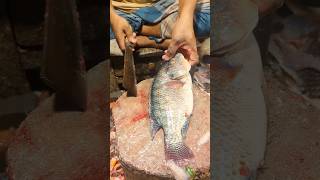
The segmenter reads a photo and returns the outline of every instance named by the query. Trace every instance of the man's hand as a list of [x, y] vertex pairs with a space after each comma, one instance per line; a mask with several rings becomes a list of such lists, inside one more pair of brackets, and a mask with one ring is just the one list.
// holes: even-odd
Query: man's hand
[[186, 59], [190, 62], [191, 65], [197, 64], [199, 60], [198, 54], [197, 51], [196, 40], [193, 25], [193, 18], [195, 7], [197, 1], [195, 0], [179, 0], [179, 15], [177, 20], [173, 28], [172, 37], [171, 43], [162, 58], [165, 60], [168, 60], [172, 58], [178, 52], [182, 53]]
[[182, 53], [186, 59], [190, 62], [191, 65], [197, 64], [199, 59], [197, 51], [196, 40], [193, 28], [193, 24], [191, 23], [185, 22], [183, 19], [179, 18], [175, 24], [174, 27], [172, 34], [172, 39], [170, 44], [163, 57], [164, 60], [168, 60], [172, 58], [178, 52]]
[[110, 20], [112, 29], [115, 35], [115, 37], [120, 48], [123, 52], [125, 49], [125, 40], [126, 36], [130, 42], [134, 44], [136, 43], [136, 35], [137, 34], [133, 33], [132, 28], [126, 19], [116, 14], [113, 10], [110, 11], [113, 11], [110, 15]]

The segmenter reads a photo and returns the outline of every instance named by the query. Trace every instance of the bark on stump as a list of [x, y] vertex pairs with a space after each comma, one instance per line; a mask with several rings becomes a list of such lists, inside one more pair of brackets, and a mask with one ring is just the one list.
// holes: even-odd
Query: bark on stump
[[[157, 179], [172, 179], [173, 175], [169, 168], [165, 164], [163, 131], [159, 130], [153, 141], [151, 140], [150, 129], [150, 121], [148, 115], [148, 105], [149, 95], [152, 79], [148, 79], [141, 82], [137, 85], [138, 95], [137, 97], [127, 97], [125, 92], [115, 103], [111, 104], [112, 115], [116, 128], [116, 135], [118, 146], [120, 160], [125, 172], [126, 179], [130, 180]], [[195, 86], [193, 87], [194, 99], [194, 106], [193, 115], [191, 119], [186, 139], [187, 146], [191, 148], [195, 156], [195, 161], [189, 166], [197, 172], [205, 175], [205, 179], [209, 179], [210, 159], [210, 140], [202, 145], [198, 146], [199, 140], [210, 133], [210, 99], [209, 95]]]
[[53, 179], [68, 180], [73, 179], [82, 180], [96, 180], [105, 179], [107, 171], [106, 167], [107, 137], [106, 133], [107, 121], [108, 116], [106, 110], [107, 105], [106, 96], [107, 91], [106, 62], [103, 62], [89, 71], [87, 76], [89, 93], [88, 96], [88, 108], [86, 112], [54, 112], [53, 107], [53, 96], [46, 100], [32, 112], [28, 116], [18, 129], [15, 137], [9, 146], [7, 155], [9, 179], [17, 180], [24, 179], [44, 179], [48, 180]]

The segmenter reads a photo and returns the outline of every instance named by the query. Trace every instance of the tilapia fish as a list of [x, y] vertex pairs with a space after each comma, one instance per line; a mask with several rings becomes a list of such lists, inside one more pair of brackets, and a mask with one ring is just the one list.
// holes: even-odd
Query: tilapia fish
[[166, 160], [172, 160], [181, 166], [185, 159], [189, 159], [193, 157], [192, 151], [185, 145], [184, 140], [188, 131], [189, 120], [193, 110], [193, 103], [192, 80], [189, 72], [191, 67], [188, 61], [184, 58], [182, 54], [178, 53], [174, 58], [169, 61], [164, 63], [155, 77], [151, 86], [150, 101], [151, 135], [153, 139], [158, 130], [162, 128], [164, 132], [165, 152]]
[[[258, 46], [253, 41], [252, 45], [246, 50], [242, 50], [240, 53], [218, 58], [210, 57], [211, 61], [210, 66], [211, 70], [210, 76], [211, 84], [210, 88], [212, 93], [210, 97], [211, 104], [210, 108], [211, 114], [210, 132], [211, 142], [211, 156], [213, 159], [211, 162], [211, 179], [216, 180], [255, 180], [257, 175], [257, 170], [263, 161], [266, 144], [266, 136], [267, 122], [265, 105], [261, 87], [262, 83], [262, 69], [261, 60], [258, 59], [259, 55], [259, 51]], [[256, 58], [247, 58], [249, 57], [258, 57]]]

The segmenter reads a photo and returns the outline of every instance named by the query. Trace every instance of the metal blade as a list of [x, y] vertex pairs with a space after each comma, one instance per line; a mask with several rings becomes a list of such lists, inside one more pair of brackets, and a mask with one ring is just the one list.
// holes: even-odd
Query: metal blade
[[126, 49], [125, 47], [124, 64], [124, 69], [123, 82], [123, 86], [127, 91], [127, 96], [130, 97], [135, 97], [137, 96], [137, 92], [136, 83], [137, 83], [136, 78], [135, 67], [134, 63], [133, 50], [132, 51], [133, 45], [126, 39], [125, 38], [125, 43]]
[[44, 58], [42, 74], [45, 78], [46, 82], [55, 90], [56, 94], [54, 100], [54, 107], [55, 111], [85, 111], [87, 107], [87, 91], [86, 76], [85, 63], [82, 53], [80, 33], [80, 24], [78, 16], [76, 1], [74, 0], [59, 1], [51, 0], [47, 0], [47, 6], [45, 24]]

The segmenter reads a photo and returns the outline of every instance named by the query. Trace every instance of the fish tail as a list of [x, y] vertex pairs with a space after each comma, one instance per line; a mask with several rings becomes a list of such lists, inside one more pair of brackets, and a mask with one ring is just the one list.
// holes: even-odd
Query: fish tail
[[181, 143], [166, 143], [165, 148], [165, 155], [167, 162], [168, 160], [172, 160], [176, 163], [180, 165], [182, 163], [186, 160], [193, 158], [194, 156], [190, 148], [186, 146], [183, 142], [179, 142]]

